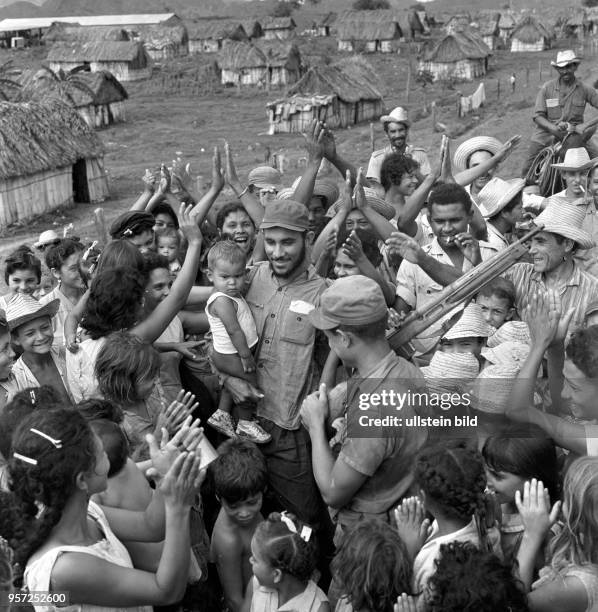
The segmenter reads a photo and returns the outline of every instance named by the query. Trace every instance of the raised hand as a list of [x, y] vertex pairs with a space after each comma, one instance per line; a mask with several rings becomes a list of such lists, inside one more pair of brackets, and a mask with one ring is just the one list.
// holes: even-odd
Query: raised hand
[[166, 165], [162, 163], [160, 169], [160, 179], [158, 185], [158, 192], [162, 195], [164, 195], [170, 191], [171, 183], [171, 175]]
[[333, 161], [336, 157], [336, 144], [333, 133], [329, 129], [324, 126], [323, 134], [319, 140], [319, 143], [322, 148], [322, 152], [324, 157], [330, 161]]
[[406, 234], [399, 232], [393, 232], [389, 238], [385, 242], [391, 253], [395, 253], [404, 259], [414, 264], [418, 264], [423, 253], [423, 251], [416, 240]]
[[407, 549], [413, 560], [430, 534], [431, 529], [430, 520], [425, 518], [424, 508], [422, 502], [416, 497], [411, 497], [403, 500], [395, 510], [394, 515], [397, 530]]
[[238, 193], [242, 191], [241, 186], [234, 163], [233, 157], [229, 143], [226, 140], [224, 144], [225, 156], [224, 177], [226, 182], [234, 191]]
[[351, 175], [349, 169], [346, 172], [345, 180], [342, 186], [340, 196], [341, 206], [341, 210], [347, 214], [352, 210], [353, 206], [353, 189], [351, 183]]
[[416, 597], [404, 593], [397, 598], [397, 602], [393, 606], [393, 612], [417, 612], [417, 608]]
[[[444, 149], [443, 153], [440, 180], [446, 183], [455, 183], [455, 180], [453, 176], [450, 149], [450, 141], [447, 135], [443, 135], [442, 140], [443, 145], [444, 143]], [[442, 143], [441, 146], [442, 149]]]
[[219, 193], [223, 188], [225, 184], [225, 180], [223, 174], [220, 151], [219, 151], [218, 147], [214, 147], [214, 151], [212, 159], [212, 175], [211, 188]]
[[478, 241], [468, 232], [463, 232], [454, 236], [454, 244], [460, 249], [463, 254], [464, 258], [468, 260], [473, 266], [477, 266], [482, 260]]
[[365, 256], [362, 246], [361, 242], [354, 229], [347, 238], [342, 247], [343, 252], [353, 261], [357, 263], [362, 260]]
[[177, 457], [160, 484], [159, 490], [163, 494], [166, 504], [179, 508], [190, 508], [195, 502], [195, 500], [205, 476], [205, 470], [200, 470], [201, 460], [201, 454], [199, 450], [192, 452], [186, 452], [181, 454]]
[[503, 144], [496, 154], [496, 156], [500, 162], [504, 161], [512, 152], [519, 144], [521, 140], [521, 135], [516, 135], [511, 137], [507, 142]]
[[359, 167], [357, 174], [356, 183], [353, 192], [353, 199], [356, 207], [360, 210], [365, 210], [368, 206], [368, 205], [364, 189], [364, 177], [363, 168]]
[[190, 174], [190, 170], [191, 168], [190, 163], [185, 164], [179, 154], [176, 159], [172, 161], [172, 168], [171, 172], [173, 181], [175, 178], [181, 189], [188, 191], [192, 182], [192, 178]]
[[179, 209], [179, 228], [183, 233], [189, 244], [201, 244], [202, 239], [202, 235], [197, 222], [197, 216], [190, 214], [194, 207], [193, 205], [188, 205], [182, 203]]
[[142, 175], [142, 180], [144, 184], [144, 188], [149, 192], [154, 193], [156, 187], [157, 179], [156, 173], [151, 172], [147, 167], [143, 176]]
[[536, 541], [542, 541], [550, 528], [556, 521], [560, 508], [561, 502], [557, 501], [551, 508], [550, 503], [550, 499], [548, 490], [544, 488], [542, 481], [533, 479], [524, 483], [523, 494], [518, 490], [515, 495], [515, 504], [523, 522], [526, 535]]
[[324, 139], [325, 129], [322, 122], [314, 119], [311, 123], [307, 133], [303, 133], [304, 143], [308, 154], [309, 162], [316, 162], [321, 161], [324, 156], [324, 148], [323, 144]]

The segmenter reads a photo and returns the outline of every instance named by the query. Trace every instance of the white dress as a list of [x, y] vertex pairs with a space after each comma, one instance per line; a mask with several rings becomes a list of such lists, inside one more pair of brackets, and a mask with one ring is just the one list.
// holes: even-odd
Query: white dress
[[[90, 546], [62, 546], [51, 549], [32, 562], [28, 563], [24, 573], [24, 583], [30, 591], [50, 591], [51, 575], [55, 562], [61, 554], [71, 552], [88, 554], [105, 560], [116, 565], [132, 569], [133, 565], [129, 554], [124, 546], [113, 533], [101, 508], [93, 502], [89, 502], [88, 509], [88, 516], [98, 524], [105, 537], [106, 538]], [[51, 605], [35, 606], [35, 612], [152, 612], [152, 606], [123, 607], [114, 607], [98, 606], [87, 604], [76, 604], [72, 602], [68, 607], [56, 607]]]

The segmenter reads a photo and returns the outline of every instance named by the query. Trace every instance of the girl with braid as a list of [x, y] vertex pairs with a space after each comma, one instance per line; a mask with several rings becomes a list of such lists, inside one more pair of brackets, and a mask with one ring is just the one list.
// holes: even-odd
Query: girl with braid
[[[487, 528], [486, 505], [486, 480], [483, 461], [479, 452], [461, 442], [453, 441], [424, 448], [418, 456], [415, 466], [415, 478], [420, 490], [421, 503], [413, 499], [405, 500], [396, 512], [398, 531], [414, 559], [412, 592], [422, 594], [430, 577], [434, 574], [436, 561], [440, 556], [440, 545], [452, 542], [469, 542], [484, 550], [492, 551], [501, 557], [500, 536], [497, 527]], [[434, 519], [430, 526], [424, 519], [424, 510]]]
[[251, 554], [250, 561], [254, 575], [248, 586], [242, 612], [275, 612], [279, 610], [299, 610], [303, 612], [331, 612], [326, 596], [312, 579], [317, 563], [317, 547], [314, 535], [310, 527], [297, 521], [293, 515], [285, 513], [271, 513], [267, 520], [258, 525], [251, 542]]
[[[24, 571], [24, 585], [31, 591], [69, 592], [69, 607], [79, 612], [152, 611], [150, 606], [170, 604], [180, 600], [185, 590], [189, 563], [189, 513], [204, 475], [200, 468], [199, 452], [181, 453], [177, 452], [180, 435], [159, 449], [154, 438], [149, 436], [153, 466], [148, 473], [157, 483], [156, 491], [145, 513], [98, 506], [89, 497], [106, 489], [109, 463], [101, 441], [80, 414], [73, 410], [57, 409], [35, 411], [23, 420], [13, 435], [9, 469], [12, 492], [8, 500], [13, 508], [2, 510], [3, 520], [11, 514], [18, 524], [0, 521], [0, 536], [6, 536], [15, 548], [15, 560]], [[121, 540], [156, 541], [164, 538], [163, 550], [156, 572], [136, 570]], [[53, 612], [58, 608], [51, 604], [39, 604], [36, 612]]]

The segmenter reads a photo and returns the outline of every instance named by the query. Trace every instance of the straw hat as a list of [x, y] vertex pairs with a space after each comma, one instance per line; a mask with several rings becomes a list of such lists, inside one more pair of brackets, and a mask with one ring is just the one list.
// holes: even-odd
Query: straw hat
[[446, 332], [443, 338], [448, 340], [471, 337], [489, 337], [493, 332], [493, 328], [484, 319], [481, 307], [474, 303], [468, 305], [463, 311], [461, 318]]
[[554, 67], [565, 67], [566, 65], [574, 63], [578, 64], [582, 61], [575, 53], [573, 50], [564, 50], [558, 52], [556, 61], [551, 61], [551, 65]]
[[405, 124], [408, 128], [412, 124], [408, 117], [407, 111], [401, 107], [396, 107], [389, 113], [391, 114], [381, 116], [380, 120], [382, 124], [390, 123], [392, 122]]
[[515, 380], [519, 372], [519, 367], [500, 364], [498, 365], [490, 365], [484, 368], [475, 380], [472, 394], [474, 398], [473, 406], [478, 410], [485, 413], [496, 414], [504, 414], [506, 411]]
[[471, 155], [478, 151], [487, 151], [494, 155], [498, 152], [503, 145], [500, 141], [495, 138], [486, 136], [478, 136], [467, 140], [460, 145], [455, 152], [453, 162], [453, 170], [456, 172], [461, 172], [467, 169], [467, 163]]
[[531, 345], [531, 338], [528, 324], [523, 321], [507, 321], [488, 338], [487, 345], [489, 348], [493, 348], [505, 342], [513, 342], [526, 345]]
[[[367, 202], [374, 210], [388, 220], [390, 220], [394, 218], [396, 212], [393, 206], [378, 196], [375, 190], [364, 186], [364, 190]], [[326, 216], [332, 217], [337, 214], [341, 207], [341, 200], [337, 200], [329, 209]], [[354, 206], [353, 209], [357, 209]]]
[[282, 175], [278, 170], [269, 166], [261, 166], [250, 170], [248, 177], [248, 184], [256, 187], [262, 189], [274, 188], [277, 190], [282, 187]]
[[[339, 194], [339, 190], [337, 186], [333, 181], [325, 179], [317, 179], [314, 184], [313, 195], [315, 197], [320, 197], [325, 199], [325, 207], [327, 208], [337, 201]], [[298, 177], [293, 183], [292, 188], [296, 189], [302, 177]]]
[[57, 233], [53, 230], [46, 230], [40, 234], [38, 241], [33, 245], [35, 249], [40, 249], [52, 244], [57, 243], [61, 240]]
[[437, 350], [432, 357], [429, 366], [422, 367], [421, 371], [426, 379], [463, 379], [470, 380], [478, 376], [479, 370], [479, 360], [471, 353], [445, 353]]
[[516, 367], [520, 370], [529, 354], [530, 346], [519, 342], [508, 341], [502, 343], [495, 347], [491, 348], [484, 348], [481, 353], [484, 358], [489, 362], [495, 365], [502, 365], [512, 367]]
[[563, 162], [559, 163], [551, 164], [551, 167], [561, 170], [581, 171], [589, 169], [594, 163], [598, 161], [598, 158], [590, 159], [588, 152], [583, 146], [578, 148], [572, 148], [567, 150], [564, 157]]
[[495, 177], [488, 182], [478, 194], [476, 201], [481, 212], [486, 219], [494, 216], [500, 212], [518, 193], [522, 191], [525, 185], [525, 180], [520, 178], [505, 180]]
[[59, 299], [53, 300], [44, 305], [42, 305], [32, 297], [26, 294], [16, 293], [10, 300], [7, 305], [6, 312], [6, 319], [9, 330], [13, 331], [24, 324], [44, 316], [54, 317], [58, 310], [60, 303]]
[[582, 229], [583, 223], [586, 216], [586, 206], [584, 201], [579, 199], [579, 205], [564, 198], [552, 196], [547, 200], [547, 206], [534, 220], [534, 224], [543, 226], [544, 231], [556, 234], [575, 241], [581, 249], [588, 249], [595, 246], [595, 242], [590, 233]]

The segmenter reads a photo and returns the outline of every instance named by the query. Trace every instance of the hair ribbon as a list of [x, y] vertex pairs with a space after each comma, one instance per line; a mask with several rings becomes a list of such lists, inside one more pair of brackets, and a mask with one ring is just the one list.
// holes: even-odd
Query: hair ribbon
[[280, 520], [286, 525], [290, 532], [298, 535], [304, 542], [309, 542], [313, 531], [311, 527], [303, 526], [300, 533], [299, 533], [295, 524], [292, 519], [288, 516], [286, 511], [283, 511], [280, 516]]

